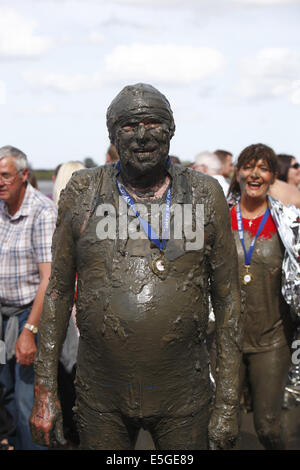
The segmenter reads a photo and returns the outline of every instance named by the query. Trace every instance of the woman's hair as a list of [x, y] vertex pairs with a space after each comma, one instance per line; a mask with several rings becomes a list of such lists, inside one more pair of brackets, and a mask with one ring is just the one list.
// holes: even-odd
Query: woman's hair
[[284, 154], [279, 154], [277, 155], [278, 159], [278, 179], [279, 179], [286, 182], [288, 181], [288, 172], [292, 161], [294, 157], [290, 155]]
[[278, 163], [278, 159], [273, 149], [263, 144], [259, 143], [260, 144], [253, 144], [245, 148], [240, 154], [237, 161], [235, 171], [231, 181], [229, 189], [228, 194], [235, 194], [240, 193], [240, 187], [238, 182], [236, 176], [237, 171], [244, 167], [249, 163], [253, 161], [256, 162], [262, 159], [268, 164], [270, 170], [273, 175], [277, 174]]
[[81, 169], [84, 169], [85, 167], [82, 162], [70, 161], [61, 165], [57, 174], [53, 189], [53, 200], [57, 207], [61, 191], [65, 188], [71, 177], [74, 172]]

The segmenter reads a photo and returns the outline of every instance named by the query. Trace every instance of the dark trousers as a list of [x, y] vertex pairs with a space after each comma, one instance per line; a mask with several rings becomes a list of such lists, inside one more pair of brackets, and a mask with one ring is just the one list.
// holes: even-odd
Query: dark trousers
[[[8, 363], [0, 365], [0, 385], [4, 394], [5, 408], [13, 418], [16, 432], [12, 442], [16, 450], [41, 450], [47, 448], [35, 444], [32, 440], [29, 425], [29, 419], [33, 405], [34, 395], [34, 374], [33, 363], [29, 366], [22, 366], [16, 361], [14, 356]], [[26, 322], [30, 312], [30, 309], [18, 315], [19, 325], [19, 334], [20, 334]], [[7, 325], [7, 319], [3, 318], [3, 335]]]
[[3, 389], [4, 388], [0, 386], [0, 441], [5, 438], [6, 438], [11, 434], [14, 432], [15, 428], [14, 423], [12, 417], [8, 412], [5, 407], [5, 399]]
[[284, 393], [290, 362], [290, 349], [287, 345], [273, 350], [261, 353], [255, 353], [243, 354], [240, 379], [240, 386], [242, 391], [247, 373], [247, 381], [249, 385], [252, 402], [254, 425], [260, 442], [267, 450], [281, 450], [287, 448], [282, 434], [281, 417], [281, 413]]

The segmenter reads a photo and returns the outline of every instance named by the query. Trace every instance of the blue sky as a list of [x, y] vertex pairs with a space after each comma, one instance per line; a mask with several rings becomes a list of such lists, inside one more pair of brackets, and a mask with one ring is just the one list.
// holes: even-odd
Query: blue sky
[[192, 161], [197, 153], [205, 150], [228, 149], [236, 157], [245, 146], [259, 142], [269, 145], [277, 152], [293, 154], [300, 161], [299, 122], [300, 118], [300, 0], [146, 0], [0, 0], [0, 146], [10, 144], [21, 148], [28, 156], [33, 168], [54, 168], [57, 164], [70, 160], [82, 160], [89, 155], [99, 164], [103, 164], [109, 143], [105, 119], [106, 110], [113, 98], [125, 85], [140, 82], [151, 83], [166, 95], [174, 112], [176, 131], [171, 143], [170, 152], [184, 160]]

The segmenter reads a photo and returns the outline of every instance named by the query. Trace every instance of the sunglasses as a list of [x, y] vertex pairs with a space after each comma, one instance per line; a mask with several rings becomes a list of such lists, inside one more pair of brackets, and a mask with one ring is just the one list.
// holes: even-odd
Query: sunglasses
[[300, 165], [297, 161], [297, 163], [294, 163], [294, 164], [290, 166], [290, 168], [297, 169], [298, 169]]

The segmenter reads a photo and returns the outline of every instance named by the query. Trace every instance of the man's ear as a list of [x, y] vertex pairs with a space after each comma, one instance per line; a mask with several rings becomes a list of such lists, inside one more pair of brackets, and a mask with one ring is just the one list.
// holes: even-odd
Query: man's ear
[[21, 174], [23, 182], [29, 181], [28, 180], [28, 174], [29, 176], [28, 168], [24, 168], [26, 169], [23, 169]]

